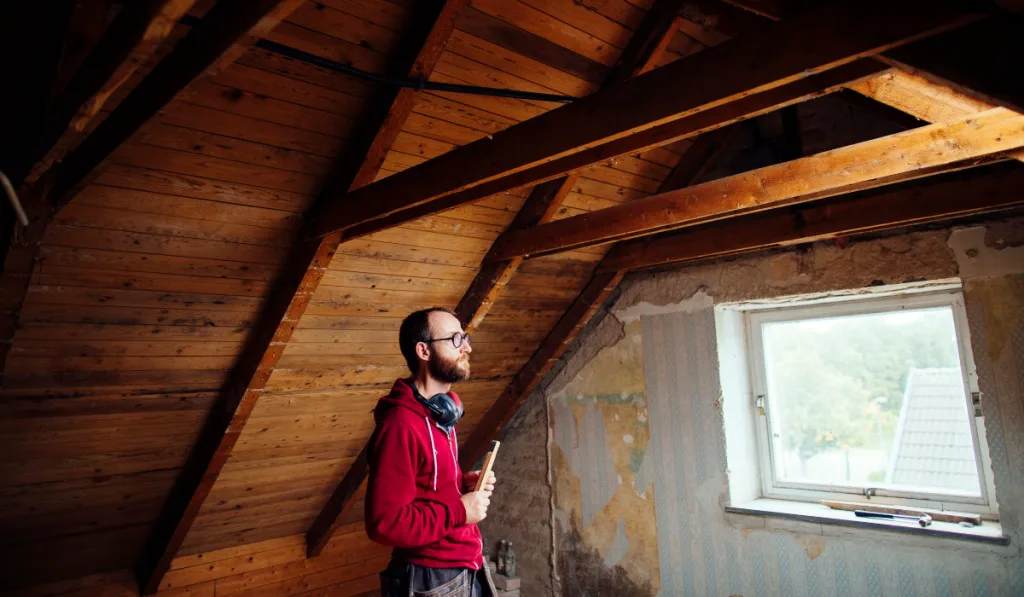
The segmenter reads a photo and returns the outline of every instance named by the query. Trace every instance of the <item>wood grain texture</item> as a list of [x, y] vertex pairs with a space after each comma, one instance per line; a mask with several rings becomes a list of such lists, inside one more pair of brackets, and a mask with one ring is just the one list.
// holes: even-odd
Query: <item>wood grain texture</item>
[[89, 182], [119, 146], [142, 129], [150, 119], [200, 77], [214, 75], [237, 59], [246, 48], [239, 46], [250, 39], [265, 34], [300, 4], [302, 0], [261, 0], [256, 2], [237, 1], [218, 3], [186, 37], [177, 43], [171, 53], [154, 68], [78, 148], [64, 159], [54, 182], [54, 198], [58, 209], [69, 202], [71, 198]]
[[500, 246], [495, 246], [487, 259], [498, 260], [527, 255], [534, 255], [616, 241], [797, 201], [808, 201], [971, 166], [998, 158], [1000, 153], [1024, 147], [1024, 117], [1001, 107], [986, 112], [861, 143], [816, 155], [636, 201], [629, 204], [550, 223], [530, 230], [510, 233]]
[[599, 267], [599, 271], [613, 271], [626, 268], [634, 269], [714, 258], [771, 248], [809, 243], [821, 240], [950, 219], [1006, 209], [1019, 205], [1024, 194], [1024, 172], [1020, 167], [1007, 164], [976, 169], [964, 174], [958, 173], [890, 189], [876, 190], [805, 206], [798, 206], [724, 220], [676, 232], [620, 243], [611, 250]]
[[[870, 7], [862, 4], [853, 9], [830, 6], [791, 21], [773, 24], [765, 31], [698, 54], [498, 133], [492, 139], [475, 142], [397, 175], [381, 180], [351, 195], [352, 208], [331, 207], [318, 215], [317, 233], [323, 234], [381, 217], [541, 164], [560, 156], [638, 133], [692, 113], [795, 81], [809, 72], [834, 68], [973, 20], [975, 16], [954, 8], [941, 8], [930, 2], [927, 10], [917, 10], [907, 5]], [[742, 56], [759, 52], [765, 47], [775, 48], [770, 62], [753, 65]], [[643, 110], [620, 110], [623, 105], [643, 105]], [[714, 85], [689, 85], [693, 80], [714, 81]]]
[[110, 98], [154, 53], [170, 36], [177, 20], [195, 4], [197, 0], [154, 0], [134, 3], [121, 10], [66, 86], [51, 110], [43, 133], [27, 160], [27, 182], [33, 182], [55, 162], [60, 161], [67, 146], [59, 143], [61, 137], [70, 129], [79, 133], [85, 131]]
[[[886, 70], [881, 64], [871, 60], [861, 60], [727, 103], [621, 138], [536, 165], [515, 173], [400, 210], [394, 213], [354, 225], [344, 231], [347, 238], [359, 237], [400, 225], [408, 221], [440, 213], [489, 196], [558, 177], [570, 172], [602, 162], [638, 152], [643, 153], [773, 111], [785, 106], [825, 95], [862, 79], [872, 77]], [[329, 228], [318, 223], [318, 232]]]

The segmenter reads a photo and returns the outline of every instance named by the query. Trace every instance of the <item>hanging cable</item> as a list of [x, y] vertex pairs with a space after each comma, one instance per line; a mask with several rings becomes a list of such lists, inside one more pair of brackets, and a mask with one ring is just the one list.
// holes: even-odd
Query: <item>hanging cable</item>
[[442, 83], [420, 80], [396, 79], [368, 72], [288, 46], [265, 39], [260, 39], [254, 45], [262, 49], [333, 71], [385, 85], [416, 89], [501, 97], [528, 100], [564, 103], [572, 102], [575, 98], [570, 96], [466, 85]]
[[[255, 42], [255, 46], [268, 51], [329, 70], [383, 85], [416, 89], [498, 97], [526, 100], [565, 103], [569, 103], [577, 99], [571, 96], [468, 85], [441, 83], [422, 80], [398, 79], [365, 71], [345, 64], [266, 39], [260, 39]], [[190, 15], [185, 15], [178, 21], [182, 24], [193, 27], [201, 23], [201, 19]]]

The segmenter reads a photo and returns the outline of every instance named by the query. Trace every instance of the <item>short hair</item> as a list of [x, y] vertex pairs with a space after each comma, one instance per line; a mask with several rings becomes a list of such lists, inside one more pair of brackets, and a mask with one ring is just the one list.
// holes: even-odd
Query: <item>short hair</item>
[[440, 307], [434, 307], [410, 313], [402, 322], [399, 333], [399, 344], [401, 352], [407, 363], [408, 367], [413, 374], [418, 373], [419, 363], [415, 348], [419, 342], [427, 342], [430, 338], [430, 330], [429, 315], [434, 312], [441, 312], [456, 315], [451, 309]]

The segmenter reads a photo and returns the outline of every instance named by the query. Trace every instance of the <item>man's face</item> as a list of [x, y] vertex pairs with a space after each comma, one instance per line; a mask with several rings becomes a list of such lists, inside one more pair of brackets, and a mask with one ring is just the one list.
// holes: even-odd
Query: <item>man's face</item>
[[[429, 343], [430, 355], [428, 363], [429, 372], [435, 379], [444, 383], [453, 383], [466, 380], [470, 375], [469, 354], [473, 351], [468, 342], [462, 342], [461, 346], [456, 348], [451, 340], [445, 340]], [[430, 316], [431, 338], [450, 338], [454, 335], [463, 333], [462, 327], [458, 319], [449, 313], [439, 312], [432, 312]]]

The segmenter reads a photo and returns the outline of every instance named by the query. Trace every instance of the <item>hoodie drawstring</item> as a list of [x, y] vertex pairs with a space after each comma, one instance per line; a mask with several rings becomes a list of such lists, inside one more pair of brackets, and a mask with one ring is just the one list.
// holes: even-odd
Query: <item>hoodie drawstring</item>
[[428, 430], [428, 436], [430, 439], [431, 449], [433, 457], [433, 468], [432, 487], [434, 491], [436, 491], [437, 475], [438, 471], [437, 458], [437, 453], [435, 445], [430, 421], [428, 417], [424, 417]]

